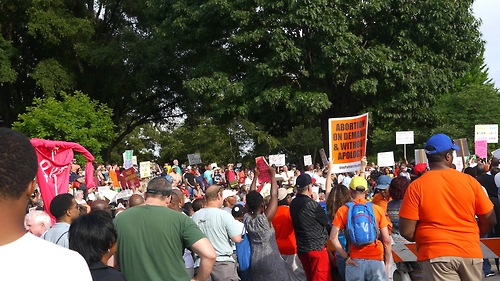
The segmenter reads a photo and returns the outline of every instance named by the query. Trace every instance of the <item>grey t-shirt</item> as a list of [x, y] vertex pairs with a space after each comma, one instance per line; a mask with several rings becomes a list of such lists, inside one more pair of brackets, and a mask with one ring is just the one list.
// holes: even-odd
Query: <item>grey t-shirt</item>
[[43, 239], [64, 247], [69, 249], [69, 238], [68, 233], [70, 226], [71, 225], [65, 222], [59, 222], [54, 224], [55, 225], [44, 234]]

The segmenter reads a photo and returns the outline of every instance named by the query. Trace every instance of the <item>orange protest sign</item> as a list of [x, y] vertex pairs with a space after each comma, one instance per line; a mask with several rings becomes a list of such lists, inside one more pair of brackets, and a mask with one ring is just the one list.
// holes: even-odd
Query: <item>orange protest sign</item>
[[329, 118], [329, 146], [330, 156], [333, 160], [333, 172], [338, 173], [355, 171], [360, 169], [361, 165], [361, 159], [366, 153], [366, 145], [368, 125], [368, 113], [359, 116], [338, 118]]

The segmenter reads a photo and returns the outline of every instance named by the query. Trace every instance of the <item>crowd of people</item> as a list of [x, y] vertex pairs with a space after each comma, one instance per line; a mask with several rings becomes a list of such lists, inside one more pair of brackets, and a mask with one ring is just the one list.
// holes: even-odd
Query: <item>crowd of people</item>
[[[0, 165], [0, 222], [0, 263], [8, 269], [0, 274], [12, 274], [22, 266], [23, 255], [34, 248], [45, 257], [34, 262], [34, 272], [43, 272], [47, 280], [66, 280], [68, 276], [77, 280], [341, 280], [403, 280], [404, 275], [413, 280], [476, 280], [494, 275], [488, 260], [483, 258], [479, 244], [479, 237], [500, 236], [495, 223], [500, 207], [498, 188], [500, 184], [499, 161], [494, 157], [487, 165], [480, 163], [461, 172], [453, 169], [453, 151], [458, 149], [446, 135], [433, 135], [426, 144], [427, 163], [398, 163], [393, 167], [379, 167], [363, 158], [360, 171], [335, 174], [330, 160], [323, 168], [320, 164], [300, 168], [292, 164], [261, 171], [256, 168], [234, 167], [233, 163], [221, 167], [180, 165], [177, 160], [154, 168], [154, 176], [139, 186], [128, 186], [118, 165], [96, 165], [95, 180], [99, 185], [119, 190], [130, 189], [132, 195], [114, 202], [100, 194], [97, 188], [87, 188], [81, 178], [84, 172], [75, 161], [70, 164], [69, 192], [55, 196], [49, 206], [44, 206], [36, 187], [37, 159], [29, 140], [21, 134], [8, 129], [0, 129], [0, 155], [4, 161]], [[418, 262], [393, 262], [392, 244], [416, 242], [418, 249]], [[248, 244], [251, 254], [247, 256], [236, 250]], [[270, 182], [259, 182], [260, 173], [270, 174]], [[45, 270], [57, 264], [62, 264], [52, 271]], [[364, 213], [365, 220], [353, 212]], [[44, 210], [50, 210], [55, 222]], [[61, 265], [70, 259], [71, 266]], [[248, 269], [239, 266], [250, 263]]]

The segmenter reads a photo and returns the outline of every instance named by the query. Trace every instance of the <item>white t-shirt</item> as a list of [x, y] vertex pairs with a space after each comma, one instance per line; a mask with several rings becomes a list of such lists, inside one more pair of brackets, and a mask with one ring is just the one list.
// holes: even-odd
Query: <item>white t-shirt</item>
[[[17, 240], [6, 245], [0, 246], [0, 263], [1, 267], [0, 274], [0, 280], [7, 280], [30, 281], [34, 279], [40, 280], [63, 281], [69, 280], [74, 281], [92, 281], [92, 279], [88, 265], [80, 254], [76, 252], [37, 237], [30, 233], [27, 233]], [[32, 255], [34, 249], [39, 255]]]

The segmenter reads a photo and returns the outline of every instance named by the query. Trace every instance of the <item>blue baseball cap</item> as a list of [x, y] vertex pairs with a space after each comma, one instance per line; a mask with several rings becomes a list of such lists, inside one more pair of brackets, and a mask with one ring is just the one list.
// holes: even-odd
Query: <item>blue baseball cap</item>
[[434, 154], [448, 150], [452, 149], [455, 150], [461, 150], [458, 146], [453, 144], [452, 140], [447, 135], [443, 134], [436, 134], [432, 136], [431, 136], [427, 142], [426, 143], [425, 148], [426, 154]]
[[381, 175], [377, 180], [377, 188], [383, 190], [388, 188], [392, 180], [392, 178], [390, 176], [386, 175]]

